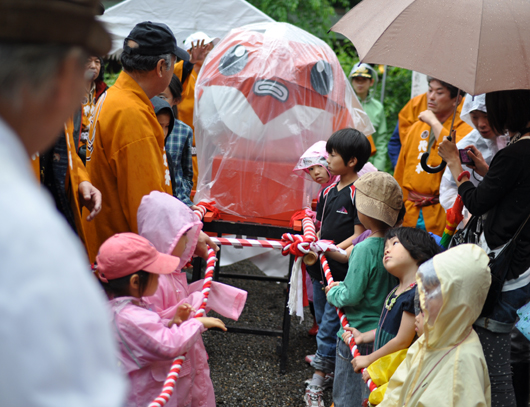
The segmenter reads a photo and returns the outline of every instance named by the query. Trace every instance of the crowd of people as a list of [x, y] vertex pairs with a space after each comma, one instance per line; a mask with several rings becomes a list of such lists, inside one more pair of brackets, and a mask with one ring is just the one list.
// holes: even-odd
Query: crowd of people
[[[103, 57], [110, 50], [110, 36], [94, 16], [103, 12], [97, 0], [22, 0], [18, 2], [0, 1], [0, 11], [18, 23], [0, 26], [0, 187], [0, 236], [4, 283], [0, 289], [1, 347], [0, 405], [146, 406], [160, 394], [174, 357], [186, 354], [169, 406], [216, 406], [215, 395], [201, 333], [210, 328], [227, 329], [220, 319], [204, 316], [210, 308], [226, 318], [237, 319], [245, 306], [246, 291], [213, 281], [204, 315], [201, 281], [189, 284], [183, 270], [194, 255], [205, 258], [208, 248], [219, 249], [203, 231], [190, 195], [198, 180], [193, 119], [195, 85], [203, 61], [219, 40], [199, 31], [187, 38], [182, 49], [168, 26], [150, 21], [137, 24], [125, 39], [120, 60], [123, 70], [112, 87], [105, 85]], [[529, 221], [530, 178], [525, 163], [530, 151], [530, 90], [510, 90], [472, 96], [437, 78], [428, 77], [429, 90], [404, 105], [392, 136], [388, 130], [383, 105], [372, 97], [378, 73], [370, 65], [358, 63], [350, 73], [351, 84], [374, 126], [375, 154], [367, 135], [348, 127], [327, 135], [303, 154], [294, 171], [320, 184], [314, 217], [319, 239], [332, 241], [344, 251], [326, 253], [333, 281], [328, 284], [320, 264], [306, 267], [315, 324], [316, 352], [305, 357], [315, 372], [307, 382], [303, 402], [310, 407], [324, 407], [323, 391], [332, 388], [334, 407], [370, 405], [393, 406], [527, 406], [529, 401], [530, 351], [529, 341], [515, 327], [519, 311], [530, 299], [530, 229]], [[70, 35], [72, 24], [86, 27], [82, 35]], [[342, 309], [349, 326], [342, 324], [336, 309]], [[442, 237], [455, 233], [448, 249]]]

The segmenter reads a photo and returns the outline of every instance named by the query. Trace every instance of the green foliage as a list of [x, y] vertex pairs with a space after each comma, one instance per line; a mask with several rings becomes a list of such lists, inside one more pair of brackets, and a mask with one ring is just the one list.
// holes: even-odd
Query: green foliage
[[[412, 72], [403, 68], [387, 66], [387, 75], [385, 89], [385, 93], [383, 102], [389, 131], [393, 131], [397, 121], [399, 112], [410, 99], [411, 91]], [[380, 75], [380, 80], [376, 90], [375, 96], [380, 100], [382, 81], [382, 75]]]
[[341, 7], [349, 7], [349, 0], [337, 0], [333, 1], [327, 0], [247, 0], [253, 5], [265, 13], [278, 22], [287, 22], [297, 26], [313, 34], [327, 42], [331, 45], [331, 41], [335, 38], [334, 34], [328, 35], [327, 32], [332, 25], [332, 22], [336, 16], [334, 6]]
[[117, 79], [120, 73], [114, 73], [106, 71], [105, 70], [104, 77], [104, 81], [109, 87], [113, 85]]

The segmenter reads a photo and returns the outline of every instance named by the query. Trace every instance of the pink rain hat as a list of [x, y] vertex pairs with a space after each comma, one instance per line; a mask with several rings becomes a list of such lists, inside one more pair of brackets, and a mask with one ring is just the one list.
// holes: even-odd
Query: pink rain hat
[[176, 270], [180, 262], [179, 258], [169, 255], [159, 253], [153, 245], [145, 238], [133, 233], [121, 233], [113, 236], [106, 240], [101, 246], [98, 254], [96, 258], [98, 277], [101, 281], [105, 282], [130, 275], [141, 270], [151, 273], [158, 274], [169, 274]]
[[[300, 177], [312, 180], [312, 178], [310, 177], [308, 169], [313, 166], [318, 165], [325, 167], [331, 179], [332, 176], [327, 169], [328, 166], [327, 160], [328, 154], [326, 150], [326, 141], [319, 141], [314, 144], [307, 150], [303, 154], [292, 171], [297, 173]], [[302, 171], [304, 172], [302, 174], [298, 173]]]

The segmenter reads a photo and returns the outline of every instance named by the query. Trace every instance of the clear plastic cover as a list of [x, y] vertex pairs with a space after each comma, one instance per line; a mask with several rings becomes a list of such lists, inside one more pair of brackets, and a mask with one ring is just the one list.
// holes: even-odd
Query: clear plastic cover
[[334, 131], [351, 126], [368, 135], [373, 133], [373, 126], [358, 101], [334, 53], [327, 44], [305, 31], [286, 23], [259, 23], [232, 30], [209, 54], [202, 68], [196, 84], [195, 133], [199, 166], [199, 176], [195, 202], [215, 200], [217, 207], [227, 213], [244, 217], [272, 217], [308, 207], [318, 188], [316, 184], [298, 177], [292, 170], [303, 153], [318, 140], [327, 140]]

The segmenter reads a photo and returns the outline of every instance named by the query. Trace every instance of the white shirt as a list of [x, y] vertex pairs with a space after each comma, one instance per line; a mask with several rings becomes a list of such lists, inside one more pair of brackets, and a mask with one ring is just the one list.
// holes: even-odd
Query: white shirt
[[30, 168], [29, 159], [18, 138], [0, 117], [0, 407], [20, 406], [121, 407], [125, 398], [126, 380], [118, 369], [115, 349], [107, 316], [104, 297], [89, 269], [89, 263], [78, 239], [58, 213], [49, 197], [39, 186]]

